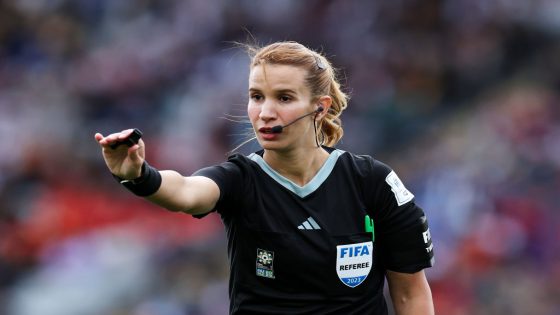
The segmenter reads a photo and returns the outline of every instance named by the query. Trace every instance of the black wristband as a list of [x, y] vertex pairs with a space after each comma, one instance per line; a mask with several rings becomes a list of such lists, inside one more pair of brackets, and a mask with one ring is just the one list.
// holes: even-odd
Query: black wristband
[[150, 165], [145, 161], [144, 161], [141, 172], [141, 176], [133, 180], [129, 180], [123, 179], [113, 174], [112, 174], [114, 178], [131, 192], [138, 196], [145, 197], [153, 194], [157, 192], [161, 185], [162, 179], [160, 174], [158, 170]]

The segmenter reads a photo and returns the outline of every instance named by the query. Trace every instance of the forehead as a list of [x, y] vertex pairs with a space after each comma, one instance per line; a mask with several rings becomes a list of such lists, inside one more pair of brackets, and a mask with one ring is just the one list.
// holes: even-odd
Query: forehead
[[307, 90], [307, 87], [305, 83], [306, 70], [299, 67], [288, 65], [260, 64], [251, 69], [249, 77], [249, 88], [262, 90], [271, 89], [275, 90], [284, 89], [290, 89], [299, 92], [303, 92]]

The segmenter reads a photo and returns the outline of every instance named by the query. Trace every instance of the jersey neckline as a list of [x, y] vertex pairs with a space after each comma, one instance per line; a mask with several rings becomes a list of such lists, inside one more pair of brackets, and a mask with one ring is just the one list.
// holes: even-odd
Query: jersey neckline
[[314, 192], [329, 176], [334, 168], [338, 159], [345, 151], [337, 149], [332, 149], [327, 159], [312, 180], [303, 186], [298, 185], [289, 179], [280, 174], [267, 164], [265, 160], [257, 153], [253, 153], [248, 156], [248, 158], [255, 162], [261, 169], [275, 181], [301, 198], [303, 198]]

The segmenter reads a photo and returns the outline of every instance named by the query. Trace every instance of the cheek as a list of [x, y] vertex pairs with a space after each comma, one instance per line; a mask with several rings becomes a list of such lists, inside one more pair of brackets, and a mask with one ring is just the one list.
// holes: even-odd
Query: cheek
[[251, 123], [254, 123], [259, 117], [260, 111], [258, 107], [253, 105], [250, 104], [252, 103], [249, 103], [247, 109], [247, 113]]

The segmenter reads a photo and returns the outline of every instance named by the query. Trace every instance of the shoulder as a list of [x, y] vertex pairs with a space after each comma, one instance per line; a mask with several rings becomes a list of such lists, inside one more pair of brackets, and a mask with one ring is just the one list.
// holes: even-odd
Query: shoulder
[[369, 155], [360, 155], [346, 152], [341, 160], [344, 167], [350, 168], [353, 174], [355, 179], [361, 187], [364, 197], [369, 200], [372, 198], [375, 200], [395, 200], [397, 206], [404, 205], [413, 199], [414, 195], [407, 189], [394, 170], [387, 164]]
[[245, 197], [247, 192], [252, 185], [255, 171], [254, 164], [248, 157], [240, 154], [235, 154], [228, 157], [227, 161], [214, 165], [203, 168], [195, 172], [192, 176], [202, 176], [210, 179], [216, 183], [220, 192], [219, 200], [216, 204], [215, 209], [222, 215], [228, 213], [230, 209], [236, 206]]
[[345, 153], [341, 157], [340, 161], [343, 166], [351, 168], [358, 176], [363, 178], [378, 179], [384, 179], [393, 171], [391, 167], [385, 163], [376, 159], [370, 155], [357, 154], [348, 152], [341, 151]]

